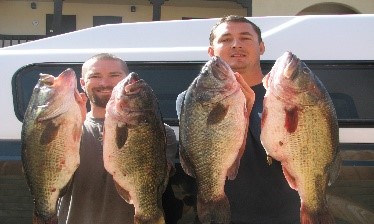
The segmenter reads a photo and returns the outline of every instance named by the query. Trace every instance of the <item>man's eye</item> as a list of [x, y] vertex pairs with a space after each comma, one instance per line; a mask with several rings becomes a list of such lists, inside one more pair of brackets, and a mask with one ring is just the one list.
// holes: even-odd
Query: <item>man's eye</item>
[[95, 79], [100, 77], [96, 75], [95, 75], [88, 77], [88, 79]]
[[247, 41], [248, 39], [249, 41], [253, 40], [253, 37], [251, 36], [246, 36], [248, 37], [243, 37], [242, 39]]
[[231, 40], [227, 38], [223, 39], [222, 39], [219, 41], [224, 43], [225, 42], [229, 42]]

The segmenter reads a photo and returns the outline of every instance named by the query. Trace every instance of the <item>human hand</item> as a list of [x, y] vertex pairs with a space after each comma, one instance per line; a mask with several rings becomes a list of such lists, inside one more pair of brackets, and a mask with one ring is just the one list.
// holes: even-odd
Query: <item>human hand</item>
[[255, 99], [255, 94], [254, 92], [251, 88], [246, 82], [241, 75], [237, 72], [234, 73], [234, 74], [237, 80], [241, 86], [241, 89], [245, 96], [246, 100], [247, 115], [249, 116], [251, 112]]
[[88, 99], [85, 93], [79, 93], [78, 91], [76, 92], [75, 93], [75, 99], [79, 106], [81, 111], [82, 118], [84, 121], [86, 116], [87, 110], [86, 104]]
[[[235, 72], [234, 74], [238, 82], [241, 86], [241, 89], [246, 99], [246, 108], [245, 112], [244, 112], [247, 119], [246, 120], [246, 124], [245, 133], [242, 144], [239, 150], [239, 153], [237, 159], [236, 166], [233, 166], [229, 168], [228, 174], [236, 173], [239, 168], [240, 160], [245, 150], [247, 133], [248, 133], [249, 121], [250, 123], [249, 118], [255, 99], [255, 93], [238, 72]], [[230, 176], [229, 174], [229, 178], [230, 180]]]

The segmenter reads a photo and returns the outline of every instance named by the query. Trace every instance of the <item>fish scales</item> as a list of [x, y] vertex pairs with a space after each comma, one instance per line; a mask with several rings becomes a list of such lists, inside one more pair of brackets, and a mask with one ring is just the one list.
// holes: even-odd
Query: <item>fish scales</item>
[[[197, 119], [189, 119], [190, 121], [188, 127], [190, 135], [184, 135], [186, 138], [181, 142], [188, 142], [188, 148], [193, 149], [186, 152], [192, 161], [194, 161], [195, 173], [197, 180], [198, 190], [202, 200], [208, 200], [212, 198], [216, 198], [222, 196], [222, 190], [226, 177], [226, 171], [228, 167], [224, 165], [226, 159], [232, 164], [236, 158], [235, 153], [234, 155], [228, 150], [237, 144], [236, 138], [237, 136], [237, 127], [231, 121], [236, 118], [237, 111], [232, 110], [226, 115], [226, 119], [222, 120], [219, 124], [213, 125], [208, 124], [207, 120], [208, 114], [213, 109], [214, 105], [210, 108], [205, 107], [197, 108], [192, 111], [186, 111], [185, 117], [193, 117]], [[208, 157], [210, 161], [206, 161]], [[242, 108], [237, 107], [242, 111]]]
[[286, 52], [278, 59], [270, 72], [264, 79], [264, 85], [267, 90], [264, 100], [264, 108], [262, 119], [261, 141], [268, 155], [281, 162], [284, 175], [291, 188], [298, 191], [301, 201], [300, 217], [302, 223], [334, 223], [334, 219], [328, 210], [326, 200], [326, 189], [337, 177], [341, 161], [338, 146], [338, 125], [335, 110], [327, 91], [320, 80], [310, 70], [306, 65], [290, 52]]
[[104, 165], [107, 171], [112, 174], [118, 191], [122, 198], [135, 207], [134, 223], [165, 223], [162, 205], [162, 195], [165, 190], [168, 181], [169, 171], [166, 158], [166, 136], [164, 127], [156, 98], [151, 88], [135, 73], [130, 73], [128, 77], [116, 85], [113, 91], [112, 96], [107, 105], [107, 110], [104, 129]]
[[247, 120], [245, 98], [231, 68], [219, 57], [214, 57], [205, 64], [197, 78], [192, 83], [187, 90], [179, 95], [177, 101], [177, 110], [180, 122], [180, 126], [179, 130], [180, 136], [180, 159], [183, 170], [189, 175], [196, 178], [197, 188], [197, 208], [199, 220], [203, 223], [208, 223], [212, 222], [221, 223], [230, 223], [230, 205], [224, 191], [224, 187], [227, 176], [230, 180], [235, 178], [239, 167], [240, 159], [244, 149], [243, 144], [245, 137]]
[[62, 196], [67, 186], [79, 164], [79, 147], [85, 111], [82, 111], [75, 99], [80, 97], [76, 88], [76, 76], [73, 70], [68, 69], [55, 78], [50, 75], [42, 74], [32, 94], [25, 116], [22, 128], [22, 160], [24, 172], [34, 201], [34, 212], [33, 223], [57, 223], [57, 210], [56, 205], [58, 198]]

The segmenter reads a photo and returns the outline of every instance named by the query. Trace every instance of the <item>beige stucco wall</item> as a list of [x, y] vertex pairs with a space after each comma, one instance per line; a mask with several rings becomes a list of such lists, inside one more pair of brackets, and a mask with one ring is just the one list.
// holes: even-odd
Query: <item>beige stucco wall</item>
[[[19, 34], [38, 35], [44, 35], [46, 32], [46, 14], [53, 14], [54, 10], [53, 2], [37, 2], [37, 9], [31, 9], [30, 5], [31, 1], [0, 1], [0, 34], [11, 34], [15, 35]], [[76, 25], [77, 29], [92, 27], [92, 16], [120, 16], [123, 18], [123, 22], [133, 22], [152, 21], [153, 11], [153, 5], [136, 5], [136, 12], [130, 12], [130, 5], [114, 5], [92, 4], [70, 3], [63, 3], [63, 15], [76, 15]], [[246, 15], [246, 9], [237, 6], [233, 9], [221, 8], [202, 8], [184, 7], [162, 6], [161, 20], [175, 20], [180, 19], [183, 17], [206, 18], [220, 17], [225, 15], [232, 14]]]
[[[31, 9], [30, 5], [31, 1], [29, 0], [12, 1], [0, 0], [0, 34], [10, 34], [15, 35], [19, 34], [28, 35], [42, 35], [46, 34], [46, 14], [53, 14], [54, 10], [54, 6], [52, 1], [47, 2], [39, 1], [35, 1], [37, 4], [37, 9]], [[112, 5], [72, 3], [64, 2], [63, 7], [63, 15], [76, 15], [76, 25], [77, 29], [92, 27], [92, 16], [122, 16], [123, 22], [152, 21], [153, 6], [149, 4], [147, 6], [148, 1], [142, 1], [147, 4], [136, 5], [136, 12], [130, 12], [130, 5]], [[304, 9], [315, 4], [326, 2], [335, 2], [344, 4], [361, 13], [374, 14], [374, 5], [373, 0], [342, 0], [336, 1], [310, 0], [306, 1], [292, 0], [283, 1], [275, 0], [252, 0], [253, 16], [295, 15]], [[211, 2], [207, 7], [180, 7], [170, 6], [171, 1], [162, 6], [161, 16], [161, 20], [177, 20], [183, 17], [204, 18], [209, 18], [220, 17], [231, 14], [246, 15], [246, 9], [241, 7], [239, 4], [232, 2], [226, 2], [224, 7], [219, 8], [214, 6]]]
[[[19, 1], [12, 2], [4, 1], [0, 1], [0, 34], [27, 34], [32, 35], [45, 34], [45, 18], [45, 14], [49, 14], [53, 13], [53, 4], [48, 3], [40, 3], [40, 9], [36, 10], [32, 10], [30, 7], [30, 2], [26, 1], [18, 2]], [[39, 22], [37, 25], [33, 25], [33, 21]]]

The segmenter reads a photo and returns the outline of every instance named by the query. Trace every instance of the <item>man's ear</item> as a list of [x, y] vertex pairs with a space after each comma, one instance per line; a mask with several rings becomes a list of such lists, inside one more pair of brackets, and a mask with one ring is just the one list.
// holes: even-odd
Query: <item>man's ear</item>
[[263, 41], [261, 41], [260, 46], [260, 55], [263, 55], [265, 51], [265, 45]]
[[81, 88], [84, 90], [82, 91], [86, 91], [85, 88], [85, 82], [83, 78], [80, 78], [80, 82]]
[[214, 55], [214, 50], [212, 46], [209, 46], [208, 49], [208, 55], [211, 57], [215, 56]]

